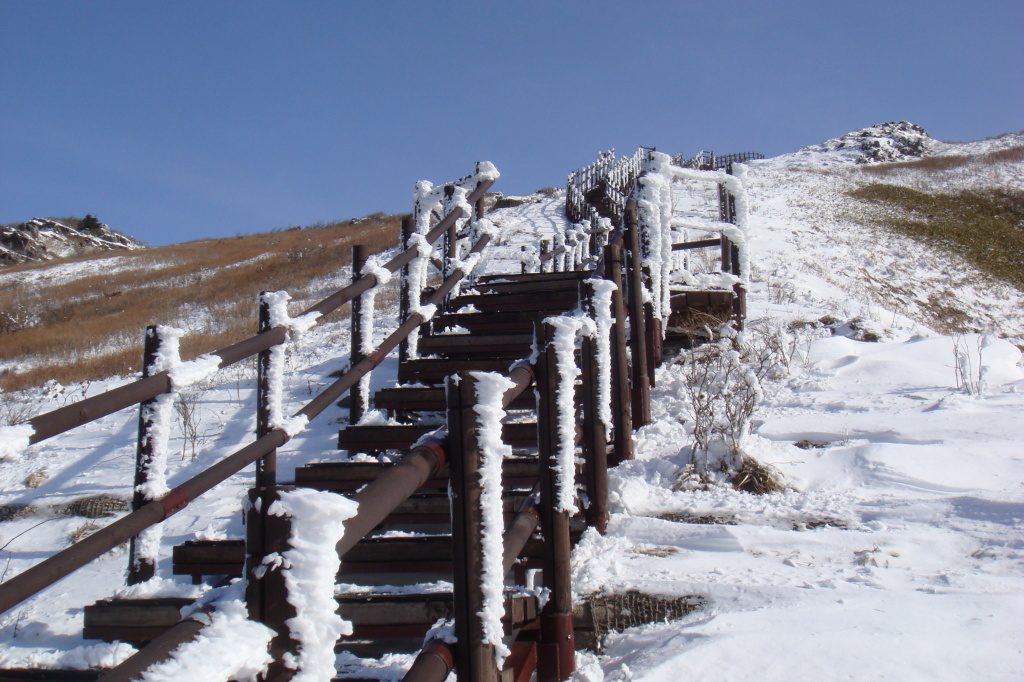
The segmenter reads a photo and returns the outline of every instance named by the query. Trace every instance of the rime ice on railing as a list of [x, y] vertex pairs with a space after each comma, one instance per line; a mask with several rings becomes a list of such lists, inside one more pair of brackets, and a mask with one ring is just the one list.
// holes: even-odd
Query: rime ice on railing
[[285, 653], [284, 666], [297, 671], [292, 680], [312, 682], [333, 679], [335, 672], [334, 645], [342, 635], [352, 634], [352, 625], [338, 615], [334, 591], [340, 561], [335, 546], [345, 533], [344, 521], [356, 513], [357, 503], [332, 493], [307, 489], [280, 491], [280, 497], [266, 510], [269, 515], [286, 516], [291, 519], [290, 549], [279, 555], [268, 555], [264, 560], [264, 570], [282, 570], [289, 601], [298, 615], [286, 621], [290, 635], [298, 644], [297, 654]]
[[476, 403], [474, 410], [478, 416], [477, 422], [481, 460], [479, 473], [481, 485], [480, 502], [482, 514], [482, 582], [484, 603], [482, 617], [485, 641], [495, 647], [496, 663], [499, 667], [510, 652], [502, 641], [504, 635], [501, 620], [504, 615], [504, 596], [503, 541], [504, 521], [502, 511], [502, 460], [512, 454], [512, 448], [502, 441], [502, 420], [505, 416], [502, 400], [504, 393], [516, 385], [501, 374], [486, 372], [472, 372], [476, 385]]
[[[427, 284], [428, 268], [432, 257], [442, 261], [449, 270], [459, 267], [468, 274], [467, 267], [472, 271], [479, 262], [479, 257], [469, 265], [462, 262], [460, 248], [469, 249], [467, 244], [454, 243], [449, 250], [454, 259], [449, 262], [442, 250], [428, 243], [425, 238], [435, 221], [440, 221], [457, 208], [462, 210], [453, 231], [457, 235], [464, 233], [465, 226], [473, 221], [473, 209], [465, 197], [482, 182], [496, 180], [500, 174], [490, 162], [477, 162], [474, 173], [448, 184], [436, 187], [428, 181], [418, 181], [414, 187], [413, 204], [414, 231], [409, 240], [409, 246], [417, 246], [417, 256], [408, 266], [408, 306], [410, 311], [414, 312], [420, 309], [423, 291]], [[418, 357], [418, 329], [408, 335], [407, 346], [408, 358]], [[489, 224], [478, 228], [481, 232], [490, 229]]]
[[256, 680], [273, 660], [268, 651], [268, 645], [276, 633], [265, 625], [249, 620], [244, 599], [244, 583], [239, 582], [227, 587], [214, 589], [187, 610], [183, 616], [204, 623], [203, 635], [176, 648], [167, 659], [149, 666], [138, 679], [144, 682], [176, 682], [182, 680], [203, 680], [209, 682], [245, 681]]
[[[747, 221], [748, 207], [744, 179], [745, 167], [739, 164], [733, 166], [733, 175], [719, 170], [697, 170], [672, 164], [669, 156], [654, 152], [651, 156], [646, 172], [640, 182], [638, 205], [642, 235], [643, 257], [649, 272], [650, 295], [656, 316], [663, 319], [670, 313], [669, 286], [671, 279], [678, 279], [688, 285], [728, 289], [745, 282], [749, 271], [749, 256], [747, 250]], [[674, 228], [694, 229], [726, 238], [738, 251], [737, 274], [723, 272], [712, 277], [695, 275], [687, 270], [673, 270], [672, 248]], [[676, 219], [673, 215], [671, 184], [678, 181], [689, 181], [714, 183], [723, 188], [735, 206], [735, 223], [716, 221], [687, 221]]]
[[269, 426], [273, 429], [282, 429], [291, 437], [304, 429], [309, 420], [305, 416], [285, 417], [283, 405], [283, 381], [287, 350], [294, 337], [314, 326], [320, 314], [312, 313], [293, 318], [287, 313], [287, 303], [291, 297], [286, 291], [265, 292], [262, 297], [269, 305], [271, 326], [288, 329], [289, 341], [270, 348], [270, 363], [268, 369], [268, 388]]
[[[140, 418], [140, 435], [135, 492], [140, 505], [158, 499], [169, 492], [167, 481], [167, 465], [172, 416], [174, 408], [175, 392], [162, 394], [142, 404]], [[181, 329], [160, 325], [147, 329], [147, 345], [152, 344], [156, 351], [145, 371], [146, 376], [163, 371], [173, 372], [181, 365], [180, 354], [180, 339], [184, 333]], [[130, 582], [148, 579], [152, 574], [158, 559], [162, 536], [162, 524], [157, 524], [141, 532], [132, 543], [131, 563], [129, 577]], [[150, 568], [144, 570], [143, 563]]]
[[557, 454], [555, 476], [558, 494], [555, 507], [560, 512], [567, 512], [570, 516], [577, 513], [575, 490], [575, 430], [576, 424], [575, 401], [575, 382], [581, 372], [575, 360], [576, 341], [577, 335], [583, 323], [580, 318], [567, 316], [545, 318], [545, 324], [550, 324], [554, 331], [553, 343], [558, 369], [558, 379], [556, 389], [556, 408], [558, 412], [558, 436], [559, 450]]

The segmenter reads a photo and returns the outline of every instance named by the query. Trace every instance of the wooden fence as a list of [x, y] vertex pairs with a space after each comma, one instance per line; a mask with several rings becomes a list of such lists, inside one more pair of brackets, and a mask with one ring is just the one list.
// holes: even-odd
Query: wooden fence
[[[344, 534], [335, 549], [341, 559], [419, 489], [445, 471], [450, 472], [451, 494], [454, 645], [441, 636], [429, 638], [405, 679], [417, 682], [441, 682], [454, 667], [461, 680], [527, 682], [535, 672], [539, 682], [565, 681], [574, 668], [574, 627], [569, 573], [570, 519], [575, 513], [602, 533], [607, 523], [607, 467], [632, 458], [632, 431], [651, 421], [650, 389], [661, 354], [662, 328], [644, 293], [652, 287], [640, 247], [646, 227], [637, 217], [636, 186], [653, 152], [644, 148], [618, 162], [611, 151], [602, 153], [594, 164], [571, 175], [567, 212], [583, 220], [605, 211], [613, 225], [587, 244], [587, 257], [561, 258], [550, 248], [538, 276], [509, 282], [507, 286], [530, 287], [526, 300], [560, 279], [552, 272], [579, 273], [578, 293], [563, 311], [534, 324], [533, 357], [523, 357], [501, 372], [459, 370], [445, 379], [445, 426], [419, 439], [401, 458], [353, 494], [358, 511], [344, 522]], [[201, 357], [198, 363], [215, 369], [258, 355], [257, 439], [167, 493], [154, 498], [136, 492], [132, 512], [0, 585], [0, 612], [6, 611], [123, 542], [130, 541], [129, 582], [140, 582], [155, 575], [155, 557], [141, 553], [135, 539], [244, 467], [257, 463], [244, 551], [249, 617], [275, 630], [270, 650], [274, 660], [264, 680], [287, 680], [295, 673], [286, 663], [299, 646], [288, 619], [288, 588], [279, 571], [255, 571], [271, 553], [284, 550], [290, 530], [287, 517], [268, 517], [266, 510], [288, 487], [277, 484], [276, 451], [302, 427], [350, 391], [350, 422], [357, 423], [369, 398], [362, 380], [396, 348], [405, 364], [418, 362], [416, 336], [436, 314], [453, 315], [448, 302], [474, 269], [491, 236], [484, 226], [484, 197], [495, 177], [488, 165], [479, 165], [475, 173], [437, 190], [421, 187], [413, 216], [403, 223], [401, 253], [384, 263], [355, 250], [352, 283], [293, 318], [275, 319], [273, 295], [261, 296], [258, 335]], [[305, 325], [348, 302], [353, 302], [351, 364], [345, 373], [288, 419], [274, 412], [272, 351], [286, 342], [292, 325]], [[480, 405], [483, 384], [504, 386], [491, 412], [505, 410], [532, 389], [537, 398], [535, 485], [502, 529], [486, 519], [495, 473], [482, 473], [495, 444], [489, 440], [500, 428]], [[141, 404], [136, 489], [144, 491], [151, 472], [154, 402], [176, 390], [176, 370], [160, 368], [160, 329], [147, 330], [144, 376], [131, 384], [31, 419], [33, 444], [129, 406]], [[542, 565], [542, 585], [551, 595], [543, 609], [530, 599], [507, 602], [504, 626], [510, 655], [499, 661], [493, 623], [487, 621], [489, 587], [513, 571], [538, 527], [542, 541], [531, 549]], [[109, 682], [133, 679], [203, 631], [203, 618], [195, 616], [167, 626], [144, 648], [101, 678]], [[362, 306], [373, 305], [371, 291], [394, 273], [401, 275], [400, 325], [372, 350], [373, 319]], [[575, 509], [575, 461], [578, 451], [583, 460], [582, 484], [588, 506]], [[723, 238], [714, 244], [722, 248], [722, 270], [735, 271], [734, 247]], [[735, 220], [735, 201], [726, 190], [722, 199], [722, 221]], [[499, 314], [516, 314], [515, 296], [508, 292]], [[436, 285], [425, 288], [424, 267], [436, 267]], [[712, 246], [710, 240], [677, 245], [681, 249]], [[430, 250], [435, 243], [443, 244], [436, 259]], [[488, 286], [506, 286], [495, 279]]]

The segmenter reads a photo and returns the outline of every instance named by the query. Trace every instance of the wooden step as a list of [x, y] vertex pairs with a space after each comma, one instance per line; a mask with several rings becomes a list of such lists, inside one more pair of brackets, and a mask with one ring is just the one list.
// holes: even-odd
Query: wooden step
[[706, 291], [689, 291], [673, 292], [670, 297], [670, 304], [673, 313], [681, 312], [687, 309], [691, 309], [705, 311], [731, 307], [734, 294], [733, 290], [708, 290]]
[[578, 292], [574, 289], [548, 292], [542, 295], [535, 293], [469, 294], [461, 295], [452, 299], [449, 309], [456, 312], [463, 307], [472, 305], [479, 311], [543, 310], [553, 312], [562, 312], [570, 310], [576, 307], [578, 303]]
[[[395, 412], [442, 411], [446, 410], [445, 395], [445, 389], [441, 387], [406, 387], [400, 386], [381, 389], [374, 394], [373, 402], [376, 408]], [[531, 386], [514, 399], [509, 409], [533, 409], [536, 404], [535, 392]]]
[[88, 639], [97, 639], [107, 641], [143, 642], [151, 640], [163, 632], [170, 626], [181, 620], [180, 609], [193, 603], [194, 599], [186, 598], [167, 597], [148, 599], [125, 599], [103, 600], [84, 608], [84, 623], [83, 638]]
[[499, 294], [561, 292], [569, 291], [578, 292], [578, 288], [582, 278], [578, 277], [549, 280], [511, 281], [494, 280], [487, 282], [479, 282], [471, 288], [474, 292], [479, 293]]
[[[295, 482], [297, 486], [334, 491], [357, 490], [395, 464], [384, 462], [363, 462], [342, 461], [313, 463], [295, 469]], [[536, 457], [506, 457], [502, 464], [502, 481], [506, 488], [528, 488], [533, 485], [538, 475], [538, 463]], [[449, 471], [447, 467], [426, 483], [423, 490], [447, 490]]]
[[418, 351], [420, 355], [435, 355], [454, 359], [478, 357], [519, 359], [530, 355], [533, 338], [533, 333], [507, 334], [477, 334], [458, 334], [432, 335], [421, 337], [418, 343]]
[[[429, 525], [446, 525], [450, 523], [450, 501], [447, 492], [418, 492], [403, 502], [381, 523], [382, 527]], [[506, 521], [510, 520], [530, 492], [525, 491], [507, 492], [503, 494], [502, 507], [503, 515]], [[344, 496], [347, 491], [340, 491]]]
[[441, 384], [447, 376], [462, 371], [485, 371], [507, 373], [512, 363], [509, 358], [472, 359], [420, 358], [400, 363], [398, 370], [398, 382], [403, 384], [416, 383]]
[[448, 313], [436, 316], [431, 322], [431, 330], [439, 331], [460, 327], [475, 333], [518, 333], [533, 334], [535, 322], [551, 315], [551, 311], [491, 311], [487, 312], [461, 313]]
[[[369, 425], [348, 427], [339, 431], [338, 449], [344, 450], [373, 451], [378, 452], [388, 450], [408, 450], [420, 437], [437, 429], [437, 425]], [[536, 423], [514, 423], [503, 425], [502, 433], [504, 442], [514, 448], [527, 448], [536, 447]]]
[[477, 284], [482, 284], [498, 282], [535, 282], [585, 279], [591, 275], [593, 271], [589, 270], [583, 270], [579, 271], [554, 272], [544, 273], [506, 274], [481, 275], [476, 279]]
[[[362, 593], [339, 595], [336, 599], [338, 603], [338, 614], [353, 625], [352, 639], [373, 639], [385, 637], [421, 637], [440, 619], [452, 618], [453, 605], [451, 593], [405, 594], [384, 594]], [[85, 607], [83, 638], [88, 639], [141, 643], [151, 640], [181, 620], [179, 609], [192, 603], [193, 599], [175, 599], [176, 607], [172, 608], [155, 602], [165, 602], [169, 599], [117, 599], [100, 601]], [[507, 596], [504, 621], [507, 627], [514, 628], [537, 617], [538, 610], [535, 596], [518, 594]]]
[[[338, 578], [349, 575], [364, 574], [452, 573], [452, 542], [450, 534], [400, 537], [389, 536], [363, 539], [344, 556]], [[222, 540], [218, 541], [188, 541], [173, 548], [172, 572], [176, 575], [189, 575], [194, 579], [207, 575], [242, 576], [245, 559], [244, 540]], [[539, 568], [542, 549], [540, 538], [531, 538], [520, 555], [527, 559], [522, 568]], [[209, 570], [216, 566], [217, 571]]]
[[109, 671], [107, 669], [69, 670], [18, 668], [16, 669], [0, 670], [0, 682], [25, 682], [34, 681], [57, 682], [94, 682]]
[[221, 576], [238, 577], [242, 576], [246, 552], [244, 540], [217, 540], [213, 541], [191, 540], [172, 548], [172, 573], [176, 575], [191, 575], [193, 584], [200, 584], [205, 576]]

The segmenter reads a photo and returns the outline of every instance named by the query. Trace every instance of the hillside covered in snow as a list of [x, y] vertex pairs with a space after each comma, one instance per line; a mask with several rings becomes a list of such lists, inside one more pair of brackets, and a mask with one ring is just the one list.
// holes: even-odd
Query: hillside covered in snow
[[[1002, 214], [1019, 231], [1015, 259], [1024, 264], [1024, 223], [1017, 217], [1024, 191], [1024, 132], [967, 144], [934, 141], [917, 126], [903, 123], [874, 126], [740, 169], [749, 205], [748, 251], [752, 267], [744, 342], [777, 351], [760, 384], [761, 395], [743, 451], [773, 471], [783, 490], [758, 496], [690, 477], [694, 454], [693, 364], [685, 353], [667, 357], [653, 392], [654, 422], [635, 433], [636, 458], [611, 470], [612, 516], [606, 536], [589, 530], [572, 555], [573, 582], [578, 596], [638, 593], [665, 600], [692, 599], [701, 607], [680, 619], [609, 630], [599, 651], [578, 652], [578, 680], [849, 680], [1016, 680], [1024, 673], [1024, 640], [1017, 622], [1024, 611], [1024, 288], [967, 258], [958, 242], [895, 229], [922, 211], [906, 204], [869, 198], [863, 189], [883, 185], [935, 196], [1010, 196]], [[106, 522], [65, 512], [71, 502], [84, 498], [108, 499], [111, 514], [130, 497], [137, 415], [128, 409], [0, 460], [0, 581], [21, 571]], [[158, 580], [124, 588], [125, 553], [118, 549], [0, 617], [0, 667], [108, 667], [130, 655], [131, 647], [82, 640], [82, 606], [110, 596], [198, 596], [205, 588], [170, 574], [170, 547], [185, 540], [244, 537], [239, 505], [253, 478], [251, 468], [220, 485], [164, 524]], [[204, 380], [207, 398], [173, 425], [171, 483], [193, 475], [251, 439], [255, 372], [240, 364]], [[486, 260], [492, 272], [517, 272], [524, 248], [566, 226], [563, 193], [527, 196], [489, 214], [501, 234]], [[348, 362], [348, 320], [336, 320], [307, 331], [289, 351], [285, 409], [302, 404]], [[278, 454], [282, 481], [300, 464], [335, 458], [339, 412], [312, 422]], [[42, 387], [0, 396], [8, 415], [35, 414], [127, 382], [125, 377], [90, 384]], [[717, 188], [694, 180], [673, 186], [674, 211], [683, 218], [717, 220]], [[343, 652], [336, 657], [339, 677], [400, 679], [412, 656], [360, 659]], [[394, 357], [372, 374], [375, 387], [394, 383]], [[393, 328], [395, 308], [377, 318], [378, 336]]]

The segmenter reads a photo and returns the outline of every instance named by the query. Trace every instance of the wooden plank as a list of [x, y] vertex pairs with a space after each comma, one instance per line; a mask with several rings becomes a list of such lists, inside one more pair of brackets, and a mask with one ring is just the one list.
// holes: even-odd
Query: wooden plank
[[[415, 594], [344, 594], [337, 597], [339, 615], [353, 623], [356, 630], [352, 637], [379, 636], [410, 636], [401, 633], [403, 628], [410, 628], [421, 635], [440, 618], [450, 618], [452, 611], [452, 593]], [[85, 638], [112, 641], [142, 642], [151, 640], [179, 621], [178, 607], [168, 611], [167, 605], [159, 606], [153, 603], [172, 599], [104, 600], [86, 608]], [[505, 624], [514, 628], [521, 624], [524, 615], [536, 611], [535, 598], [531, 595], [514, 595], [506, 600]], [[174, 598], [183, 605], [189, 605], [194, 600]]]
[[479, 282], [472, 287], [475, 292], [492, 294], [499, 293], [505, 294], [510, 293], [537, 293], [574, 290], [581, 278], [578, 276], [553, 279], [526, 281], [493, 281], [483, 283]]
[[[422, 436], [435, 430], [437, 425], [371, 425], [366, 426], [352, 426], [339, 431], [338, 444], [339, 449], [361, 448], [378, 450], [395, 449], [408, 449]], [[524, 448], [533, 446], [536, 442], [535, 424], [527, 423], [503, 424], [502, 436], [505, 442], [513, 447]]]
[[722, 239], [718, 238], [713, 239], [685, 242], [673, 244], [672, 249], [674, 251], [688, 250], [701, 248], [716, 247], [720, 247]]
[[579, 296], [574, 288], [566, 291], [557, 292], [550, 292], [542, 296], [535, 293], [509, 294], [472, 294], [462, 295], [452, 300], [451, 310], [458, 311], [461, 307], [473, 305], [479, 311], [498, 310], [540, 310], [563, 311], [574, 308]]
[[[385, 462], [353, 462], [352, 461], [313, 463], [295, 469], [296, 484], [303, 487], [311, 487], [323, 490], [339, 490], [359, 487], [376, 478], [394, 464]], [[506, 458], [503, 464], [503, 483], [508, 488], [531, 487], [537, 476], [537, 462], [536, 457], [522, 457]], [[432, 489], [447, 488], [448, 472], [447, 467], [423, 487]]]
[[549, 273], [502, 274], [484, 275], [477, 278], [477, 284], [483, 284], [497, 282], [524, 282], [555, 281], [568, 279], [575, 280], [583, 279], [591, 275], [591, 271], [583, 270], [585, 271], [572, 271]]
[[[444, 389], [440, 387], [399, 387], [382, 388], [374, 394], [374, 405], [380, 409], [414, 411], [440, 411], [444, 409]], [[513, 409], [532, 409], [535, 404], [535, 394], [531, 386], [514, 399], [513, 403], [509, 407]]]
[[439, 383], [447, 376], [461, 370], [507, 372], [510, 364], [509, 358], [493, 359], [435, 359], [430, 358], [411, 360], [398, 368], [398, 379], [400, 383], [412, 383], [417, 381]]

